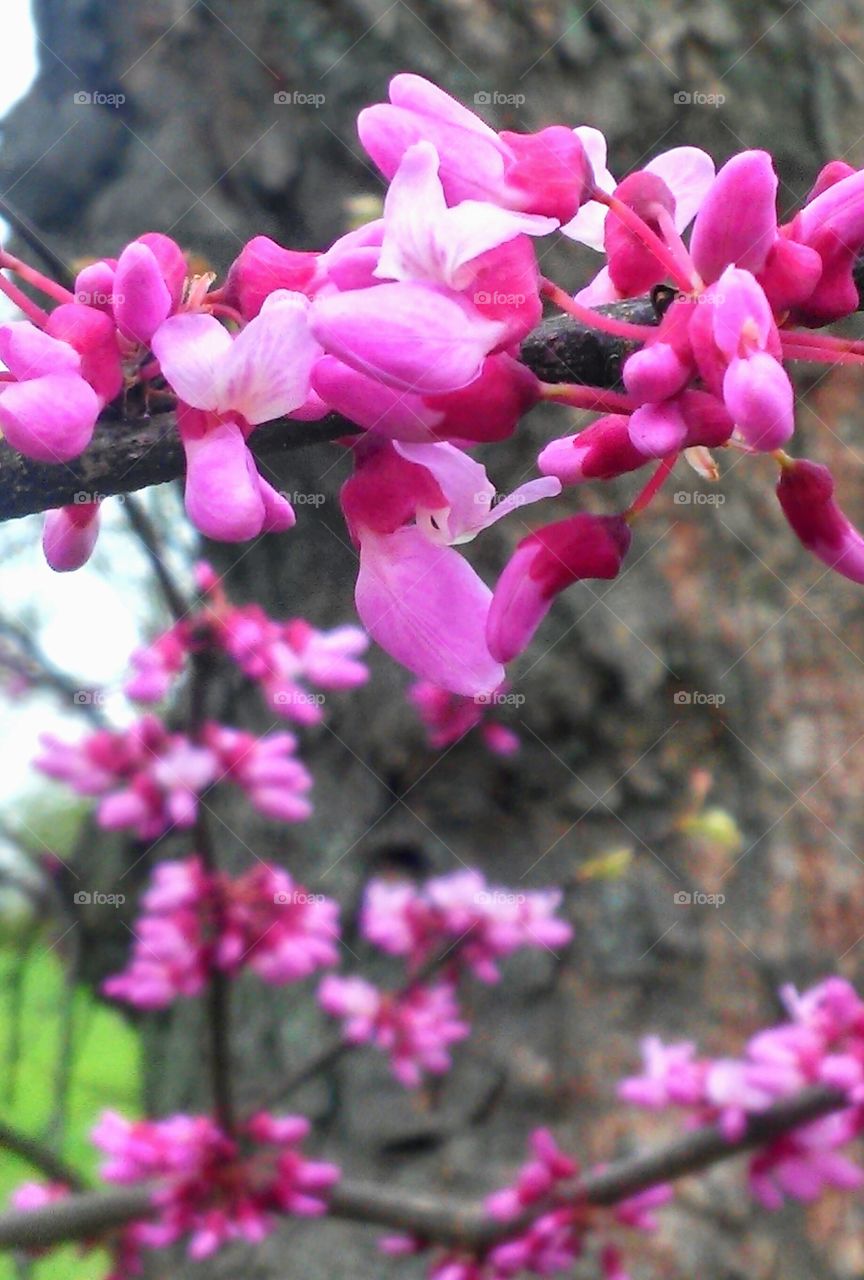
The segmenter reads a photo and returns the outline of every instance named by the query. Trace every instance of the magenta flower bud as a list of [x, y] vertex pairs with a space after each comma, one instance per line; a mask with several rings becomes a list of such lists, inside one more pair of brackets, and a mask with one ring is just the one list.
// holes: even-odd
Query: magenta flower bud
[[669, 400], [655, 404], [646, 404], [634, 411], [629, 420], [629, 431], [631, 442], [645, 457], [662, 458], [686, 447], [688, 432], [687, 424], [677, 400]]
[[169, 236], [156, 232], [150, 232], [138, 237], [136, 243], [141, 244], [150, 249], [156, 259], [163, 279], [171, 296], [172, 311], [178, 307], [182, 299], [188, 271], [188, 267], [185, 256], [177, 243]]
[[43, 549], [47, 563], [56, 572], [75, 571], [88, 561], [97, 541], [99, 529], [100, 503], [88, 502], [68, 506], [47, 512], [43, 532]]
[[855, 261], [864, 248], [864, 171], [854, 171], [851, 175], [828, 185], [798, 213], [788, 228], [790, 239], [816, 250], [822, 262], [821, 278], [812, 293], [796, 311], [795, 316], [802, 323], [813, 326], [822, 326], [857, 310], [859, 298], [853, 275]]
[[230, 268], [225, 285], [225, 301], [239, 310], [244, 319], [249, 320], [258, 315], [267, 296], [278, 289], [287, 289], [311, 296], [320, 258], [318, 253], [287, 250], [265, 235], [255, 237], [246, 244]]
[[695, 221], [690, 246], [691, 256], [702, 279], [708, 284], [717, 280], [727, 266], [735, 265], [756, 273], [762, 270], [777, 236], [776, 197], [778, 182], [770, 155], [763, 151], [746, 151], [732, 157], [721, 169], [703, 202]]
[[115, 326], [111, 317], [103, 311], [77, 303], [58, 305], [50, 314], [45, 329], [46, 333], [67, 343], [81, 355], [80, 374], [93, 388], [103, 404], [110, 403], [123, 390], [123, 374], [121, 356], [117, 342]]
[[113, 303], [114, 283], [117, 261], [102, 259], [83, 268], [76, 277], [74, 289], [76, 302], [104, 312], [113, 318]]
[[[631, 297], [647, 291], [651, 286], [665, 278], [667, 270], [650, 249], [612, 212], [606, 217], [604, 240], [610, 278], [621, 296]], [[663, 209], [674, 220], [675, 199], [665, 182], [656, 174], [641, 170], [626, 177], [615, 190], [615, 197], [634, 211], [648, 227], [662, 236], [657, 214]]]
[[524, 193], [524, 209], [555, 218], [564, 223], [573, 218], [593, 187], [592, 168], [578, 134], [566, 126], [554, 125], [531, 134], [502, 131], [498, 136], [514, 158], [514, 162], [507, 168], [507, 181], [510, 186]]
[[805, 204], [809, 204], [830, 187], [855, 173], [855, 168], [842, 160], [834, 160], [825, 164], [818, 174], [813, 186], [806, 197]]
[[542, 474], [554, 476], [566, 484], [574, 484], [593, 479], [610, 479], [646, 466], [648, 459], [630, 440], [628, 415], [607, 415], [597, 420], [577, 435], [567, 436], [551, 442], [542, 450], [538, 458], [538, 466]]
[[151, 248], [135, 240], [124, 249], [118, 261], [114, 282], [114, 315], [120, 333], [129, 341], [147, 345], [156, 331], [172, 310], [172, 295], [162, 275], [159, 261]]
[[689, 379], [692, 367], [691, 363], [683, 359], [671, 345], [659, 340], [635, 352], [626, 360], [623, 370], [623, 379], [628, 393], [641, 404], [654, 403], [670, 398], [682, 389]]
[[538, 530], [521, 541], [504, 570], [495, 588], [487, 622], [487, 640], [492, 656], [501, 663], [509, 662], [524, 650], [551, 606], [554, 596], [576, 581], [590, 578], [611, 579], [617, 576], [630, 545], [632, 531], [621, 516], [599, 516], [581, 513]]
[[803, 545], [832, 569], [855, 582], [864, 584], [864, 538], [843, 513], [834, 498], [835, 483], [829, 469], [821, 464], [802, 458], [783, 467], [777, 489], [777, 494], [786, 518]]

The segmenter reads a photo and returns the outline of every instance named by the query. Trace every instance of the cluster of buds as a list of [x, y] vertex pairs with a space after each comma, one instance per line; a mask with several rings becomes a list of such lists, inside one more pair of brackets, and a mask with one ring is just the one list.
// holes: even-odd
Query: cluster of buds
[[173, 829], [187, 830], [195, 825], [201, 795], [222, 780], [236, 784], [260, 813], [279, 821], [293, 822], [306, 820], [313, 811], [307, 794], [313, 784], [310, 773], [296, 756], [297, 740], [291, 733], [277, 732], [259, 738], [248, 732], [215, 723], [205, 724], [199, 740], [193, 741], [185, 732], [170, 732], [159, 718], [148, 714], [125, 730], [100, 729], [74, 744], [66, 743], [49, 733], [41, 736], [41, 751], [33, 766], [51, 778], [65, 783], [82, 796], [100, 797], [96, 819], [104, 829], [131, 829], [140, 840], [151, 841]]
[[[571, 1187], [580, 1169], [579, 1162], [561, 1151], [549, 1130], [537, 1129], [530, 1136], [531, 1159], [520, 1169], [514, 1184], [488, 1196], [484, 1205], [490, 1218], [501, 1224], [517, 1223], [533, 1207], [542, 1206], [537, 1215], [529, 1215], [528, 1225], [515, 1225], [514, 1234], [479, 1253], [449, 1252], [436, 1258], [428, 1271], [429, 1280], [509, 1280], [520, 1275], [546, 1277], [570, 1272], [589, 1246], [597, 1244], [599, 1213], [578, 1200]], [[653, 1211], [673, 1197], [669, 1185], [660, 1184], [620, 1202], [608, 1216], [613, 1223], [649, 1233], [657, 1227]], [[603, 1280], [630, 1280], [617, 1247], [608, 1242], [597, 1247], [597, 1259]], [[407, 1256], [425, 1251], [426, 1243], [412, 1236], [390, 1236], [380, 1242], [381, 1251], [392, 1256]]]
[[363, 977], [328, 975], [319, 986], [318, 1000], [327, 1013], [342, 1020], [345, 1039], [352, 1044], [372, 1043], [388, 1054], [394, 1076], [409, 1089], [419, 1086], [425, 1073], [444, 1074], [452, 1065], [450, 1048], [470, 1034], [470, 1026], [461, 1015], [457, 999], [458, 984], [466, 972], [487, 983], [499, 980], [498, 961], [522, 949], [544, 949], [553, 954], [572, 939], [572, 926], [555, 915], [563, 897], [559, 890], [514, 891], [488, 885], [480, 873], [468, 869], [429, 880], [420, 886], [404, 881], [375, 879], [367, 887], [360, 915], [360, 935], [378, 950], [404, 960], [407, 981], [397, 990], [384, 992]]
[[165, 1008], [179, 997], [197, 995], [217, 971], [234, 976], [245, 968], [270, 984], [292, 983], [338, 961], [337, 944], [340, 935], [337, 904], [322, 895], [310, 893], [283, 870], [262, 862], [235, 879], [222, 872], [207, 870], [198, 856], [178, 862], [162, 861], [155, 867], [151, 885], [142, 900], [143, 910], [134, 927], [134, 943], [127, 969], [103, 982], [104, 993], [143, 1009]]
[[207, 563], [196, 565], [196, 583], [202, 597], [200, 605], [130, 657], [134, 671], [125, 684], [125, 692], [133, 701], [149, 704], [164, 700], [185, 668], [189, 655], [207, 649], [227, 655], [249, 679], [257, 683], [274, 713], [304, 725], [321, 722], [324, 695], [312, 690], [347, 690], [366, 682], [370, 673], [360, 658], [368, 646], [368, 638], [359, 627], [344, 625], [328, 631], [319, 630], [300, 617], [281, 622], [268, 616], [259, 605], [235, 606], [228, 600], [221, 580]]
[[777, 1209], [786, 1197], [807, 1201], [813, 1200], [826, 1188], [857, 1189], [864, 1185], [864, 1170], [841, 1151], [864, 1131], [864, 1004], [846, 980], [830, 978], [800, 996], [791, 986], [781, 991], [789, 1020], [752, 1036], [741, 1057], [714, 1059], [697, 1056], [695, 1046], [688, 1042], [666, 1045], [653, 1036], [643, 1042], [643, 1074], [623, 1081], [618, 1092], [625, 1101], [654, 1109], [681, 1108], [691, 1122], [715, 1123], [730, 1141], [742, 1135], [747, 1118], [811, 1085], [825, 1085], [847, 1094], [850, 1106], [796, 1129], [761, 1150], [751, 1158], [749, 1173], [752, 1193], [765, 1208]]
[[[290, 250], [261, 235], [246, 243], [218, 288], [212, 276], [188, 278], [183, 252], [165, 235], [145, 235], [81, 272], [74, 294], [4, 252], [0, 264], [43, 292], [52, 309], [45, 311], [2, 275], [0, 285], [28, 317], [0, 327], [0, 424], [11, 446], [39, 460], [69, 461], [86, 446], [101, 407], [136, 384], [173, 405], [186, 456], [186, 507], [193, 524], [213, 539], [240, 540], [294, 526], [295, 510], [257, 473], [248, 438], [263, 422], [317, 419], [334, 410], [358, 430], [339, 442], [353, 454], [355, 472], [342, 491], [343, 512], [359, 554], [357, 611], [374, 640], [422, 680], [469, 699], [495, 691], [560, 591], [578, 580], [615, 578], [630, 545], [631, 525], [683, 453], [705, 476], [718, 474], [712, 448], [773, 455], [780, 468], [779, 499], [792, 527], [809, 549], [845, 576], [864, 581], [864, 541], [835, 504], [832, 478], [820, 464], [791, 458], [784, 449], [795, 429], [789, 362], [861, 363], [864, 343], [813, 333], [859, 308], [855, 263], [864, 250], [864, 175], [839, 161], [826, 165], [800, 210], [786, 223], [778, 221], [774, 163], [765, 151], [742, 151], [720, 169], [697, 147], [675, 147], [617, 182], [606, 166], [606, 141], [596, 129], [555, 125], [530, 135], [495, 131], [440, 89], [416, 75], [396, 76], [388, 100], [360, 112], [359, 138], [388, 183], [382, 215], [319, 252]], [[658, 472], [622, 514], [573, 513], [528, 533], [492, 592], [456, 549], [499, 519], [562, 493], [560, 488], [634, 472], [659, 462]], [[638, 345], [623, 368], [623, 390], [540, 381], [520, 358], [521, 344], [541, 318], [544, 297], [597, 332]], [[511, 436], [524, 414], [543, 399], [603, 414], [581, 433], [552, 440], [539, 455], [540, 476], [494, 506], [495, 488], [470, 450]], [[605, 266], [574, 298], [540, 273], [533, 241], [555, 233], [605, 253]], [[54, 567], [71, 569], [85, 560], [95, 540], [97, 501], [50, 514], [44, 544]], [[652, 291], [659, 325], [625, 322], [600, 307]]]

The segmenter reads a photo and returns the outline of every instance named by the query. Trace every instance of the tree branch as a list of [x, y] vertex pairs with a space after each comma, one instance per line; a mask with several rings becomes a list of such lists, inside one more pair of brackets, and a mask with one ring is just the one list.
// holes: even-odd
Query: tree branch
[[[714, 1127], [700, 1129], [658, 1149], [622, 1159], [571, 1184], [551, 1201], [534, 1206], [517, 1222], [499, 1223], [487, 1217], [482, 1203], [419, 1194], [390, 1186], [345, 1180], [334, 1186], [329, 1199], [329, 1216], [409, 1233], [427, 1241], [480, 1251], [516, 1234], [556, 1204], [579, 1202], [600, 1208], [613, 1206], [647, 1188], [694, 1173], [772, 1141], [798, 1127], [849, 1105], [844, 1094], [825, 1087], [812, 1087], [781, 1102], [760, 1115], [751, 1117], [741, 1138], [730, 1143]], [[42, 1248], [69, 1240], [92, 1238], [155, 1212], [152, 1199], [156, 1184], [76, 1195], [43, 1208], [25, 1211], [15, 1210], [0, 1215], [0, 1248]]]
[[[61, 506], [130, 492], [176, 479], [184, 474], [185, 460], [172, 412], [127, 419], [108, 414], [99, 420], [90, 445], [78, 458], [63, 464], [41, 463], [25, 458], [0, 441], [0, 522]], [[522, 343], [521, 360], [545, 382], [575, 382], [607, 389], [619, 386], [621, 365], [636, 344], [590, 329], [565, 315], [545, 321]], [[333, 412], [315, 423], [284, 419], [262, 425], [250, 436], [249, 447], [256, 459], [264, 464], [298, 448], [360, 433], [360, 428]], [[649, 297], [615, 304], [598, 309], [634, 323], [657, 323], [658, 310]]]

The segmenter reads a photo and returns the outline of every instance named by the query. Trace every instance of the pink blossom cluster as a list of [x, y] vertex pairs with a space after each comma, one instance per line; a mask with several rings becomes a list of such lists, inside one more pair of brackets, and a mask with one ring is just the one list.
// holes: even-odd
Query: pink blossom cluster
[[318, 990], [318, 1002], [328, 1014], [343, 1021], [343, 1034], [347, 1043], [353, 1045], [371, 1043], [388, 1055], [393, 1075], [405, 1088], [416, 1088], [422, 1083], [424, 1074], [444, 1075], [452, 1067], [451, 1046], [467, 1038], [471, 1029], [460, 1013], [452, 981], [434, 981], [410, 984], [404, 991], [384, 992], [365, 979], [355, 976], [325, 976]]
[[489, 717], [499, 693], [506, 698], [506, 686], [496, 692], [496, 699], [488, 697], [472, 698], [455, 694], [444, 688], [429, 681], [416, 681], [408, 690], [408, 700], [415, 707], [426, 730], [428, 744], [432, 749], [441, 750], [457, 742], [477, 728], [484, 743], [490, 752], [505, 758], [518, 752], [520, 743], [517, 733]]
[[[558, 593], [577, 580], [616, 578], [631, 542], [631, 526], [683, 453], [706, 478], [718, 475], [711, 449], [773, 454], [780, 468], [778, 499], [793, 529], [810, 550], [843, 575], [864, 582], [864, 541], [835, 503], [832, 477], [820, 463], [790, 458], [782, 449], [795, 430], [790, 362], [861, 363], [864, 343], [813, 332], [859, 307], [854, 265], [864, 249], [864, 174], [837, 160], [824, 167], [801, 208], [785, 223], [777, 215], [778, 180], [770, 155], [760, 150], [741, 151], [720, 168], [699, 148], [678, 146], [617, 181], [606, 165], [606, 141], [596, 129], [555, 124], [531, 134], [497, 132], [435, 85], [407, 73], [393, 78], [388, 99], [359, 113], [359, 139], [387, 182], [382, 215], [319, 252], [298, 252], [258, 235], [245, 244], [219, 288], [210, 276], [190, 277], [185, 256], [168, 236], [148, 234], [81, 271], [74, 294], [3, 252], [0, 264], [43, 292], [53, 309], [46, 312], [1, 274], [0, 286], [28, 318], [0, 327], [0, 424], [11, 446], [36, 459], [68, 462], [85, 448], [102, 407], [135, 383], [172, 398], [186, 458], [186, 508], [195, 526], [212, 538], [242, 540], [294, 526], [294, 508], [258, 472], [248, 441], [259, 424], [279, 419], [287, 435], [293, 423], [337, 411], [361, 431], [340, 441], [353, 455], [354, 472], [341, 493], [346, 522], [359, 554], [356, 608], [370, 635], [418, 678], [470, 699], [499, 689], [506, 665], [524, 650]], [[623, 366], [623, 390], [541, 382], [520, 360], [520, 345], [541, 318], [544, 296], [588, 326], [639, 345]], [[588, 409], [603, 415], [579, 434], [554, 439], [539, 454], [540, 472], [502, 502], [472, 449], [506, 439], [540, 399]], [[657, 471], [622, 514], [571, 513], [535, 529], [522, 507], [558, 497], [561, 489], [658, 465]], [[557, 233], [603, 252], [606, 265], [575, 299], [540, 273], [534, 241]], [[44, 541], [49, 560], [58, 570], [77, 567], [95, 542], [99, 503], [95, 499], [49, 514]], [[504, 516], [527, 531], [492, 591], [457, 549]], [[624, 322], [597, 308], [658, 288], [655, 325]]]
[[142, 913], [135, 922], [132, 952], [126, 969], [103, 982], [104, 993], [143, 1009], [164, 1008], [180, 997], [199, 994], [216, 971], [234, 976], [246, 968], [268, 983], [279, 985], [299, 981], [321, 968], [334, 965], [338, 959], [337, 944], [340, 935], [337, 904], [322, 895], [310, 893], [283, 869], [261, 862], [235, 879], [222, 872], [207, 870], [198, 856], [179, 861], [161, 861], [154, 870], [151, 885], [142, 898]]
[[[550, 1276], [571, 1271], [597, 1232], [597, 1213], [566, 1190], [581, 1169], [577, 1161], [560, 1150], [550, 1130], [538, 1129], [530, 1137], [531, 1158], [520, 1170], [514, 1184], [487, 1197], [485, 1205], [488, 1216], [500, 1224], [514, 1223], [514, 1234], [478, 1254], [453, 1252], [436, 1259], [429, 1271], [429, 1280], [508, 1280], [519, 1275]], [[672, 1195], [671, 1186], [660, 1184], [619, 1203], [611, 1212], [611, 1221], [646, 1233], [657, 1229], [653, 1210], [669, 1201]], [[630, 1280], [617, 1247], [607, 1243], [599, 1246], [598, 1261], [603, 1280]], [[409, 1236], [390, 1236], [379, 1242], [382, 1251], [392, 1256], [405, 1256], [424, 1251], [424, 1242]], [[516, 1225], [525, 1211], [542, 1204], [547, 1208], [531, 1217], [527, 1225]]]
[[318, 1001], [327, 1013], [342, 1020], [345, 1040], [352, 1044], [371, 1043], [388, 1054], [393, 1074], [406, 1088], [419, 1087], [425, 1073], [442, 1074], [452, 1067], [450, 1048], [468, 1036], [471, 1028], [460, 1012], [456, 992], [465, 971], [488, 983], [499, 979], [498, 961], [524, 948], [553, 950], [569, 943], [573, 933], [569, 924], [555, 915], [563, 897], [559, 890], [512, 891], [488, 885], [481, 874], [468, 869], [428, 880], [422, 887], [406, 881], [375, 879], [367, 885], [360, 916], [361, 935], [384, 953], [402, 958], [406, 965], [407, 979], [403, 987], [387, 993], [362, 977], [328, 974], [319, 986]]
[[71, 745], [48, 733], [41, 736], [41, 751], [33, 765], [49, 777], [61, 781], [83, 796], [101, 797], [97, 811], [98, 823], [106, 829], [130, 829], [142, 840], [153, 840], [173, 828], [188, 829], [195, 824], [201, 795], [218, 782], [229, 781], [244, 791], [253, 807], [266, 816], [288, 823], [307, 819], [312, 810], [307, 794], [313, 784], [308, 770], [296, 756], [297, 741], [293, 735], [282, 731], [259, 738], [245, 731], [214, 723], [205, 725], [199, 742], [180, 732], [170, 732], [159, 718], [148, 714], [125, 730], [100, 729]]
[[368, 667], [359, 659], [368, 646], [368, 638], [360, 628], [346, 625], [322, 632], [300, 617], [282, 622], [269, 617], [259, 605], [232, 606], [220, 580], [210, 566], [203, 562], [196, 567], [196, 577], [203, 603], [150, 643], [134, 652], [130, 661], [134, 671], [125, 684], [126, 695], [137, 702], [154, 703], [163, 700], [185, 668], [189, 654], [209, 648], [226, 654], [246, 676], [260, 686], [270, 708], [279, 715], [305, 725], [321, 722], [323, 696], [309, 689], [343, 690], [357, 687], [368, 679]]
[[377, 878], [370, 881], [365, 891], [360, 920], [362, 936], [385, 953], [405, 958], [410, 973], [414, 973], [438, 953], [446, 953], [449, 971], [455, 975], [465, 966], [483, 982], [495, 982], [499, 979], [498, 961], [522, 949], [542, 949], [554, 954], [572, 940], [571, 924], [556, 915], [564, 898], [561, 889], [515, 890], [488, 884], [481, 872], [468, 868], [430, 879], [419, 885], [407, 880]]
[[92, 1133], [93, 1142], [106, 1157], [99, 1172], [106, 1181], [126, 1185], [165, 1179], [154, 1195], [154, 1216], [125, 1229], [124, 1238], [139, 1249], [159, 1249], [186, 1239], [188, 1255], [195, 1259], [208, 1258], [226, 1243], [240, 1239], [257, 1244], [274, 1230], [276, 1215], [319, 1216], [327, 1211], [327, 1193], [340, 1176], [338, 1166], [305, 1158], [299, 1146], [310, 1130], [309, 1122], [302, 1116], [276, 1117], [261, 1111], [243, 1124], [236, 1138], [230, 1137], [207, 1116], [175, 1115], [159, 1121], [133, 1121], [109, 1111], [104, 1113]]
[[827, 1085], [848, 1095], [850, 1106], [799, 1127], [759, 1150], [751, 1159], [749, 1173], [751, 1192], [765, 1208], [778, 1209], [786, 1197], [811, 1202], [826, 1188], [857, 1189], [864, 1185], [864, 1170], [843, 1151], [864, 1129], [864, 1004], [847, 981], [833, 976], [800, 995], [790, 986], [781, 991], [789, 1020], [753, 1035], [740, 1057], [715, 1059], [697, 1056], [694, 1044], [686, 1042], [664, 1045], [656, 1036], [643, 1041], [643, 1073], [622, 1081], [618, 1091], [623, 1100], [654, 1109], [683, 1108], [690, 1123], [715, 1123], [731, 1141], [741, 1136], [748, 1118], [811, 1085]]

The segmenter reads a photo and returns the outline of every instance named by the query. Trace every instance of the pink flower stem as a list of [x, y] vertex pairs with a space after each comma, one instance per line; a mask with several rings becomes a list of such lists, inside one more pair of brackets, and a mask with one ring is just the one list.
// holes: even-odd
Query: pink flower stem
[[61, 303], [67, 303], [76, 301], [74, 293], [35, 268], [17, 258], [5, 250], [0, 249], [0, 269], [7, 269], [13, 271], [23, 279], [46, 295]]
[[41, 308], [13, 283], [0, 273], [0, 291], [19, 308], [19, 310], [39, 328], [44, 328], [48, 320], [48, 313]]
[[638, 407], [627, 395], [613, 391], [580, 384], [570, 383], [546, 384], [541, 383], [543, 399], [553, 402], [560, 402], [572, 407], [592, 411], [621, 414], [630, 414]]
[[592, 193], [593, 199], [607, 206], [612, 213], [632, 232], [666, 269], [677, 286], [685, 292], [697, 291], [702, 283], [693, 274], [692, 269], [684, 270], [678, 260], [676, 255], [654, 231], [632, 210], [622, 201], [598, 188]]
[[655, 326], [633, 324], [604, 314], [577, 301], [552, 281], [544, 279], [541, 287], [542, 293], [552, 301], [562, 310], [579, 320], [587, 326], [623, 338], [643, 342], [658, 332]]
[[676, 452], [665, 457], [647, 483], [624, 513], [623, 518], [629, 522], [648, 507], [674, 469], [680, 453]]

